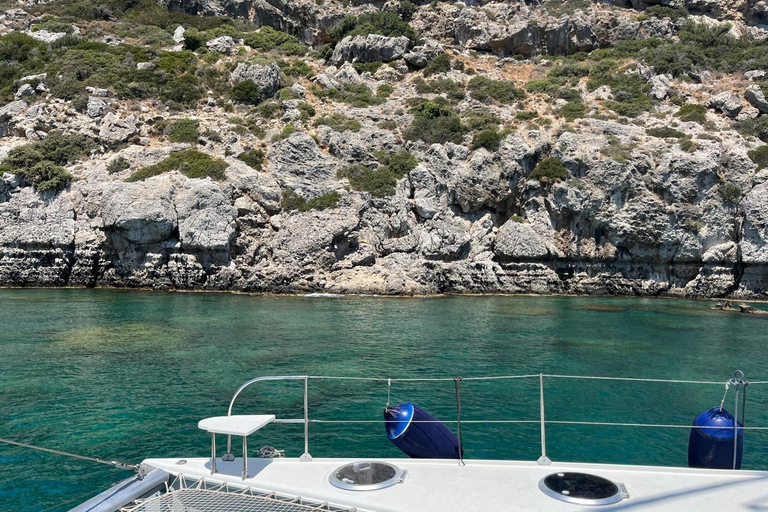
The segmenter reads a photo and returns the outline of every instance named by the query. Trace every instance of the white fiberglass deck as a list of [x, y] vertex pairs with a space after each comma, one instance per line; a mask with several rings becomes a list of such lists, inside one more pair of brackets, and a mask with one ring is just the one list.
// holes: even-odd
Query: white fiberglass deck
[[[315, 459], [310, 462], [302, 462], [297, 459], [271, 459], [249, 458], [249, 479], [241, 480], [242, 459], [229, 462], [217, 460], [218, 472], [210, 475], [210, 459], [189, 459], [182, 465], [176, 464], [180, 459], [148, 459], [144, 463], [190, 479], [204, 479], [210, 482], [222, 482], [301, 497], [340, 506], [375, 512], [458, 512], [487, 511], [533, 512], [591, 510], [619, 510], [669, 512], [705, 511], [752, 512], [768, 510], [768, 472], [563, 463], [541, 466], [533, 462], [468, 460], [464, 466], [453, 460], [386, 459], [409, 473], [404, 482], [385, 489], [373, 491], [348, 491], [339, 489], [329, 484], [329, 476], [338, 466], [361, 459]], [[580, 471], [600, 476], [625, 485], [630, 497], [614, 505], [598, 506], [581, 506], [559, 502], [539, 491], [538, 484], [543, 477], [560, 471]]]

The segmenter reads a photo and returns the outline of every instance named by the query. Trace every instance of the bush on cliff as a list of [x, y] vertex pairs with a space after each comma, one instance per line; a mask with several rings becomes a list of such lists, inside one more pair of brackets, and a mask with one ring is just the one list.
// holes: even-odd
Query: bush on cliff
[[233, 101], [246, 104], [257, 105], [263, 100], [259, 87], [252, 79], [247, 79], [234, 85], [230, 93], [230, 96]]
[[748, 152], [748, 155], [753, 162], [757, 164], [757, 171], [761, 170], [764, 168], [768, 168], [768, 145], [764, 145]]
[[525, 92], [520, 89], [516, 88], [512, 82], [500, 80], [494, 80], [479, 76], [475, 76], [468, 83], [468, 89], [472, 97], [477, 100], [483, 102], [487, 102], [496, 101], [503, 104], [510, 104], [517, 100], [525, 97]]
[[299, 39], [292, 35], [281, 32], [269, 26], [263, 26], [257, 31], [245, 35], [243, 39], [245, 44], [255, 49], [265, 51], [275, 50], [286, 55], [304, 55], [309, 51], [307, 47], [300, 43]]
[[437, 98], [431, 101], [422, 101], [412, 106], [411, 112], [414, 116], [412, 124], [403, 134], [407, 140], [420, 140], [430, 144], [450, 142], [461, 143], [466, 132], [466, 128], [444, 99]]
[[680, 118], [681, 121], [688, 122], [695, 122], [703, 125], [706, 121], [706, 115], [707, 109], [703, 105], [693, 104], [686, 104], [681, 107], [676, 115]]
[[340, 132], [348, 131], [357, 132], [360, 130], [361, 126], [357, 120], [351, 119], [340, 113], [335, 112], [329, 115], [323, 115], [314, 122], [315, 126], [319, 126], [323, 125], [328, 126], [334, 130]]
[[545, 183], [559, 181], [565, 179], [568, 175], [568, 170], [563, 165], [560, 159], [555, 157], [549, 157], [540, 161], [531, 173], [530, 172], [529, 178], [538, 180]]
[[369, 192], [373, 197], [379, 198], [394, 195], [396, 182], [418, 165], [418, 160], [405, 150], [393, 153], [382, 151], [376, 153], [376, 157], [382, 165], [377, 167], [369, 167], [362, 165], [353, 165], [340, 169], [337, 173], [337, 178], [341, 179], [346, 178], [353, 190]]
[[96, 146], [90, 138], [80, 134], [64, 134], [60, 132], [54, 131], [49, 133], [45, 139], [15, 147], [9, 153], [4, 163], [17, 168], [33, 168], [36, 164], [46, 161], [59, 165], [64, 165], [75, 161], [89, 154]]
[[472, 141], [472, 145], [475, 149], [484, 148], [492, 152], [498, 151], [502, 139], [503, 141], [503, 134], [494, 130], [488, 129], [479, 132], [474, 135]]
[[260, 171], [262, 170], [263, 161], [265, 156], [263, 151], [258, 149], [251, 149], [246, 151], [239, 154], [237, 158], [245, 163], [254, 169]]
[[360, 35], [377, 34], [389, 37], [405, 36], [414, 41], [419, 37], [413, 28], [405, 21], [403, 21], [397, 13], [389, 11], [379, 11], [372, 13], [363, 15], [359, 17], [348, 16], [340, 23], [329, 30], [328, 34], [329, 38], [337, 41], [343, 39], [346, 35], [353, 36]]
[[176, 120], [168, 127], [167, 132], [168, 139], [172, 142], [179, 143], [196, 143], [200, 135], [199, 132], [199, 123], [194, 120], [185, 118]]
[[206, 154], [194, 149], [190, 149], [172, 153], [168, 158], [154, 165], [142, 168], [133, 173], [124, 181], [129, 182], [143, 181], [148, 178], [172, 171], [178, 171], [190, 178], [201, 178], [210, 177], [216, 180], [221, 180], [225, 179], [225, 171], [228, 165], [224, 160], [215, 159]]
[[314, 210], [323, 210], [336, 207], [340, 199], [340, 195], [334, 191], [312, 198], [308, 201], [303, 198], [290, 189], [285, 189], [282, 194], [281, 206], [284, 211], [293, 211], [297, 210], [303, 212]]
[[42, 161], [30, 168], [19, 169], [16, 173], [33, 186], [37, 191], [60, 190], [76, 178], [62, 167], [49, 161]]

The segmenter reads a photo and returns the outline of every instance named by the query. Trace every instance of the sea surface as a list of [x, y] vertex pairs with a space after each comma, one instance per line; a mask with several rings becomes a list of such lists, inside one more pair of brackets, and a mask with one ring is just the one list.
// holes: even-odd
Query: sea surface
[[[473, 377], [540, 373], [714, 381], [719, 384], [703, 385], [545, 378], [546, 419], [560, 420], [688, 425], [697, 413], [721, 403], [725, 381], [739, 368], [753, 381], [768, 381], [768, 318], [708, 310], [712, 302], [638, 298], [516, 297], [497, 296], [416, 298], [330, 297], [263, 297], [225, 294], [159, 293], [97, 290], [0, 290], [0, 437], [101, 458], [138, 462], [147, 457], [207, 457], [210, 438], [195, 426], [202, 417], [225, 414], [228, 402], [237, 385], [255, 376], [300, 374], [369, 377]], [[92, 463], [0, 444], [0, 509], [18, 512], [65, 511], [130, 473]], [[341, 421], [311, 425], [310, 453], [314, 456], [398, 457], [402, 454], [387, 441], [380, 419], [387, 400], [386, 381], [310, 381], [310, 418]], [[553, 460], [686, 466], [689, 429], [551, 425], [547, 427], [547, 453]], [[518, 380], [461, 381], [462, 412], [464, 420], [538, 420], [538, 377]], [[540, 452], [538, 424], [466, 423], [462, 425], [466, 457], [535, 460]], [[234, 410], [243, 413], [275, 413], [280, 417], [302, 417], [302, 386], [300, 382], [260, 383], [245, 391]], [[456, 419], [454, 382], [392, 382], [390, 402], [413, 401], [443, 420]], [[252, 449], [268, 443], [296, 457], [302, 453], [302, 425], [272, 425], [251, 437]], [[768, 470], [768, 431], [747, 431], [743, 467]], [[768, 426], [768, 385], [755, 384], [748, 388], [746, 426]], [[730, 391], [724, 406], [732, 409], [734, 396]]]

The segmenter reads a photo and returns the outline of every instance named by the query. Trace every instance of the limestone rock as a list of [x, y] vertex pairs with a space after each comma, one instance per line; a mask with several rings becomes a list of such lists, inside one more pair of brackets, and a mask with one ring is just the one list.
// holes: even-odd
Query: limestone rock
[[115, 114], [110, 112], [105, 115], [102, 120], [99, 131], [99, 138], [106, 144], [112, 146], [125, 142], [131, 137], [135, 135], [138, 131], [137, 121], [136, 117], [132, 114], [124, 118], [120, 118]]
[[494, 252], [499, 256], [503, 258], [516, 259], [538, 259], [547, 257], [549, 252], [545, 242], [529, 225], [513, 220], [508, 220], [499, 230], [497, 234], [494, 246]]
[[313, 139], [305, 133], [297, 132], [289, 137], [272, 145], [267, 155], [268, 165], [267, 169], [276, 179], [282, 188], [289, 188], [306, 199], [318, 196], [336, 188], [338, 184], [334, 178], [338, 165], [331, 159], [324, 155]]
[[175, 208], [178, 216], [178, 225], [180, 240], [183, 247], [190, 249], [212, 251], [228, 251], [230, 242], [235, 235], [235, 220], [237, 213], [236, 208], [230, 205], [222, 190], [213, 182], [209, 180], [187, 180], [174, 197]]
[[33, 38], [44, 43], [50, 44], [66, 36], [66, 32], [51, 32], [47, 30], [41, 30], [37, 31], [28, 31], [26, 34]]
[[105, 231], [112, 236], [112, 243], [116, 244], [119, 250], [127, 250], [131, 244], [141, 245], [156, 244], [166, 240], [178, 226], [178, 219], [173, 200], [174, 184], [168, 177], [162, 176], [135, 183], [125, 183], [119, 182], [108, 185], [102, 194], [100, 207]]
[[401, 58], [409, 48], [410, 40], [404, 36], [394, 37], [388, 37], [376, 34], [371, 34], [363, 36], [347, 36], [337, 44], [330, 61], [337, 64], [343, 62], [389, 62]]
[[206, 45], [210, 50], [227, 55], [230, 55], [235, 49], [237, 42], [230, 36], [221, 36], [206, 42]]
[[179, 25], [174, 31], [173, 35], [173, 39], [176, 43], [180, 43], [184, 42], [185, 38], [184, 35], [186, 31], [183, 26]]
[[768, 114], [768, 100], [766, 100], [765, 95], [759, 85], [752, 85], [747, 88], [745, 92], [745, 96], [749, 103], [756, 108], [763, 114]]
[[744, 218], [741, 237], [741, 251], [742, 261], [749, 264], [760, 263], [768, 263], [768, 207], [768, 182], [764, 182], [751, 190], [744, 198], [741, 203], [744, 211]]
[[11, 131], [15, 123], [16, 116], [25, 111], [30, 104], [24, 100], [17, 100], [7, 104], [0, 108], [0, 138], [7, 136]]
[[728, 91], [723, 92], [718, 94], [709, 99], [707, 103], [707, 107], [725, 113], [728, 117], [735, 118], [739, 115], [743, 107], [743, 102], [738, 96]]
[[107, 106], [106, 102], [97, 97], [92, 96], [88, 98], [87, 109], [87, 116], [94, 118], [101, 117], [104, 113]]
[[422, 43], [413, 48], [407, 53], [403, 57], [404, 60], [415, 67], [422, 68], [426, 67], [431, 60], [444, 52], [444, 46], [437, 41], [431, 39], [427, 39]]
[[744, 73], [744, 77], [748, 80], [753, 81], [760, 81], [765, 80], [768, 75], [767, 71], [759, 70], [752, 70]]
[[233, 72], [231, 73], [229, 78], [231, 83], [237, 84], [246, 80], [251, 80], [258, 86], [260, 94], [265, 97], [272, 97], [280, 87], [280, 67], [274, 62], [268, 65], [239, 63]]
[[666, 75], [655, 75], [650, 78], [649, 83], [652, 88], [650, 94], [652, 97], [658, 100], [662, 100], [669, 96], [672, 87], [672, 83], [670, 77]]
[[18, 98], [33, 96], [35, 95], [35, 88], [31, 84], [25, 83], [20, 86], [16, 92], [15, 97]]

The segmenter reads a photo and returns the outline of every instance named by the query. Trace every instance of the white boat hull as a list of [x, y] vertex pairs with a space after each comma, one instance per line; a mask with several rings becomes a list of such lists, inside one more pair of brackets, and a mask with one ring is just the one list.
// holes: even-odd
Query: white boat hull
[[[248, 479], [242, 480], [242, 458], [229, 462], [218, 459], [216, 475], [210, 473], [210, 458], [194, 458], [179, 464], [180, 459], [148, 459], [144, 463], [149, 466], [162, 469], [175, 476], [183, 475], [187, 479], [249, 487], [259, 491], [280, 493], [347, 508], [376, 512], [462, 512], [479, 511], [540, 512], [586, 510], [621, 510], [667, 512], [744, 511], [768, 510], [768, 472], [566, 463], [554, 463], [544, 466], [534, 462], [516, 461], [467, 460], [463, 466], [453, 460], [388, 459], [384, 460], [408, 471], [405, 481], [384, 489], [371, 491], [353, 491], [338, 489], [329, 482], [330, 474], [339, 466], [361, 459], [316, 459], [306, 462], [291, 458], [274, 459], [248, 458]], [[630, 497], [612, 505], [588, 506], [565, 503], [544, 494], [539, 488], [539, 480], [552, 473], [577, 471], [597, 475], [625, 485]]]

